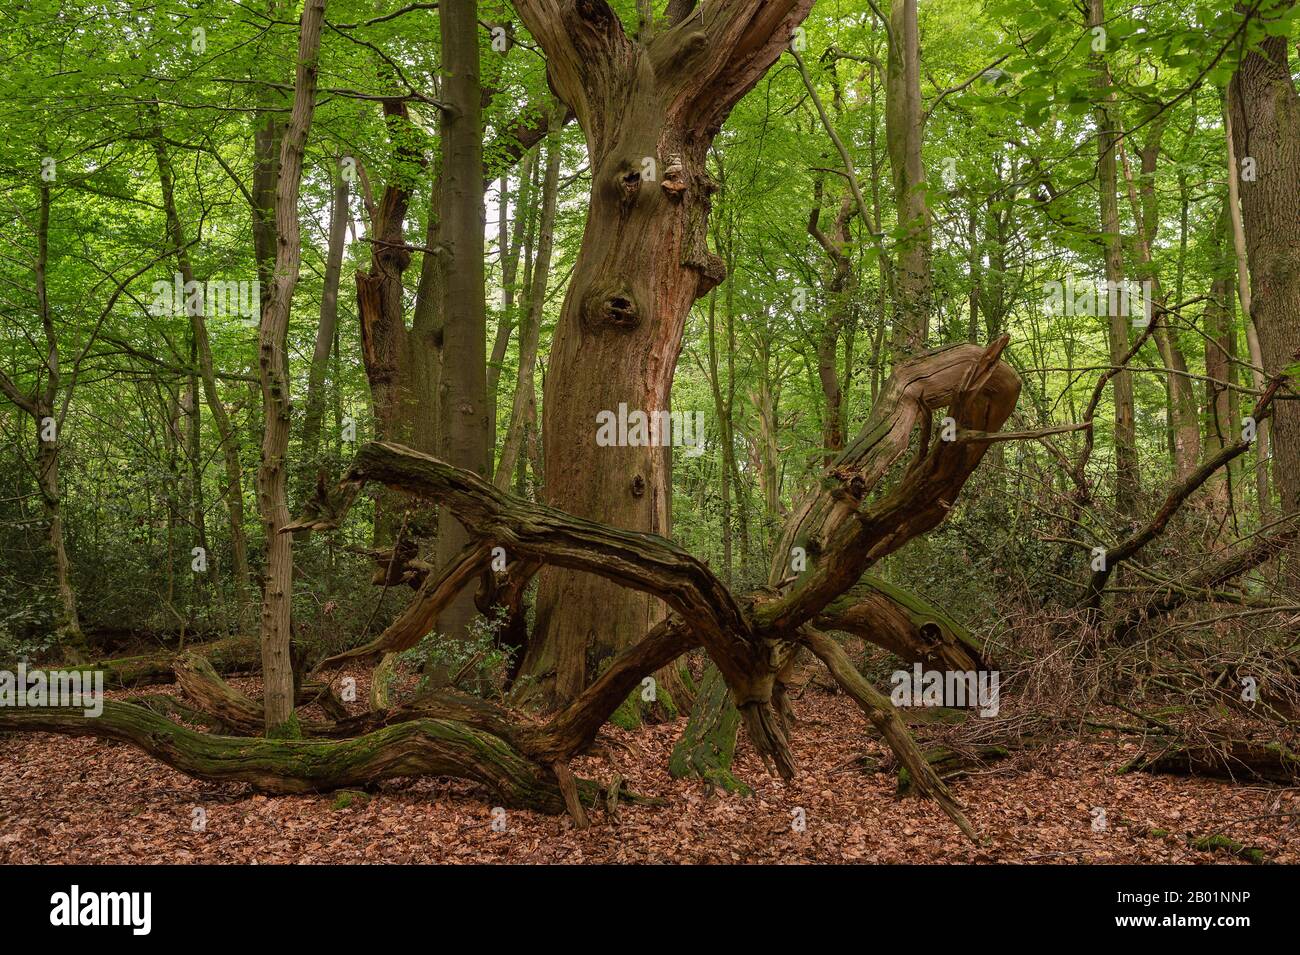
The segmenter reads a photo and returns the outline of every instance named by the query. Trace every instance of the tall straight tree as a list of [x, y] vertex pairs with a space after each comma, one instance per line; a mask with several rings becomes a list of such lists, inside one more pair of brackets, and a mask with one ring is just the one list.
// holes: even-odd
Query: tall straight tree
[[[1104, 0], [1089, 0], [1088, 23], [1099, 97], [1094, 112], [1097, 130], [1097, 177], [1100, 201], [1100, 222], [1106, 278], [1110, 288], [1118, 289], [1124, 280], [1123, 239], [1121, 235], [1118, 203], [1117, 148], [1119, 140], [1114, 94], [1110, 92], [1111, 78], [1105, 55], [1107, 44]], [[1122, 517], [1130, 518], [1136, 513], [1138, 493], [1140, 489], [1132, 374], [1125, 368], [1114, 375], [1115, 445], [1117, 482], [1116, 507]], [[1116, 305], [1118, 295], [1107, 295], [1109, 355], [1113, 364], [1120, 365], [1130, 347], [1128, 319]]]
[[925, 347], [932, 298], [930, 216], [926, 200], [925, 172], [922, 157], [923, 125], [920, 88], [920, 52], [917, 0], [895, 0], [889, 16], [886, 85], [886, 135], [900, 230], [903, 234], [897, 256], [892, 346], [895, 356], [915, 352]]
[[264, 689], [265, 723], [267, 736], [293, 734], [294, 689], [290, 656], [293, 561], [291, 535], [281, 531], [289, 522], [287, 499], [287, 456], [291, 413], [287, 334], [293, 295], [301, 268], [301, 243], [298, 204], [305, 148], [314, 111], [319, 47], [326, 0], [307, 0], [301, 16], [293, 108], [281, 142], [275, 206], [276, 254], [271, 290], [260, 324], [259, 367], [264, 416], [262, 456], [257, 479], [258, 502], [267, 540], [267, 572], [260, 628]]
[[508, 426], [495, 479], [496, 486], [503, 490], [508, 489], [521, 451], [525, 444], [529, 425], [528, 413], [535, 401], [535, 369], [546, 290], [552, 256], [561, 156], [560, 129], [563, 109], [557, 110], [547, 140], [547, 157], [542, 188], [542, 204], [536, 258], [525, 308], [521, 318], [517, 382]]
[[[1251, 283], [1251, 317], [1257, 327], [1266, 375], [1279, 373], [1295, 362], [1300, 348], [1300, 99], [1292, 79], [1286, 35], [1260, 36], [1258, 27], [1250, 33], [1257, 41], [1242, 58], [1230, 85], [1233, 145], [1238, 164], [1240, 199]], [[1273, 473], [1284, 515], [1300, 511], [1300, 403], [1286, 400], [1277, 404], [1272, 431]], [[1264, 1], [1251, 16], [1264, 23], [1294, 8], [1295, 0]]]
[[[439, 222], [441, 245], [445, 258], [443, 289], [442, 366], [439, 390], [439, 452], [444, 460], [482, 475], [490, 473], [489, 455], [491, 446], [487, 396], [486, 308], [484, 286], [484, 189], [477, 0], [444, 0], [439, 6], [442, 50], [441, 172]], [[475, 612], [472, 593], [466, 589], [439, 617], [438, 631], [452, 637], [463, 636]], [[440, 514], [437, 553], [440, 564], [451, 559], [469, 539], [467, 533], [447, 512]]]
[[[1253, 313], [1249, 261], [1241, 209], [1239, 181], [1242, 172], [1236, 160], [1231, 105], [1225, 95], [1224, 112], [1228, 168], [1228, 189], [1227, 206], [1233, 244], [1237, 297], [1242, 312], [1253, 385], [1257, 392], [1263, 390], [1265, 382], [1263, 353]], [[1270, 422], [1266, 420], [1257, 424], [1254, 476], [1260, 523], [1268, 521], [1271, 508], [1269, 470], [1271, 431]]]
[[[708, 148], [733, 107], [779, 57], [813, 0], [709, 0], [697, 14], [694, 2], [674, 0], [661, 23], [645, 10], [637, 38], [629, 37], [606, 0], [517, 0], [515, 8], [545, 53], [550, 86], [574, 112], [586, 138], [592, 178], [589, 212], [578, 256], [552, 342], [545, 382], [543, 426], [547, 503], [579, 516], [665, 536], [670, 532], [669, 447], [598, 447], [595, 440], [597, 414], [624, 406], [650, 415], [667, 410], [688, 309], [725, 277], [723, 261], [707, 249], [707, 218], [715, 185], [704, 168]], [[644, 634], [663, 614], [662, 602], [591, 575], [547, 569], [540, 579], [535, 630], [521, 672], [542, 704], [571, 699], [612, 655]]]

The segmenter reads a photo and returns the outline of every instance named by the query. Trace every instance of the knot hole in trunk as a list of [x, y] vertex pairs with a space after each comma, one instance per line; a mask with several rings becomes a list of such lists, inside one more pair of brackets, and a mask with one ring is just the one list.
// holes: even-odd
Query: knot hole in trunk
[[609, 327], [621, 330], [633, 330], [641, 323], [641, 311], [631, 290], [624, 286], [597, 285], [592, 287], [584, 297], [583, 306], [583, 316], [585, 324], [593, 330]]

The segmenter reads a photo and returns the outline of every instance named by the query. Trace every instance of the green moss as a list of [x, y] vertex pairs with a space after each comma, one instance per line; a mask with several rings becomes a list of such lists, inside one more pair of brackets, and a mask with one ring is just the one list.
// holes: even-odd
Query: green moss
[[303, 738], [301, 725], [296, 712], [291, 713], [288, 719], [274, 727], [269, 728], [266, 733], [266, 738], [276, 740], [295, 740]]
[[657, 688], [656, 693], [656, 699], [651, 706], [657, 706], [661, 710], [665, 720], [675, 720], [680, 714], [680, 709], [676, 704], [671, 694], [665, 688]]
[[610, 716], [609, 722], [625, 730], [633, 730], [641, 726], [640, 697], [640, 689], [638, 688], [631, 693]]
[[719, 768], [705, 770], [701, 775], [705, 780], [729, 793], [733, 793], [748, 796], [753, 794], [752, 788], [732, 775], [729, 769]]
[[336, 811], [346, 809], [355, 805], [358, 806], [364, 805], [369, 802], [370, 798], [369, 794], [356, 790], [343, 790], [338, 792], [334, 801], [331, 806], [331, 809]]
[[1261, 849], [1247, 846], [1222, 834], [1214, 834], [1193, 839], [1191, 843], [1192, 848], [1210, 852], [1218, 851], [1225, 852], [1236, 857], [1245, 859], [1254, 864], [1267, 864], [1267, 858]]

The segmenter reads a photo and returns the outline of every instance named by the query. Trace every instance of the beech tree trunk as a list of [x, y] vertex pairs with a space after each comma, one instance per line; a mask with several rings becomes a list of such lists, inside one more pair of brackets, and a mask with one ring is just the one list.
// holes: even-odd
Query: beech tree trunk
[[[1164, 319], [1158, 323], [1154, 335], [1162, 361], [1167, 370], [1166, 383], [1172, 458], [1176, 480], [1183, 480], [1200, 462], [1200, 432], [1199, 407], [1188, 371], [1188, 365], [1175, 330]], [[1165, 294], [1153, 261], [1152, 252], [1159, 228], [1159, 213], [1155, 188], [1155, 176], [1164, 128], [1164, 120], [1153, 122], [1148, 139], [1138, 151], [1141, 175], [1140, 184], [1135, 186], [1126, 153], [1121, 149], [1123, 172], [1135, 220], [1138, 224], [1135, 246], [1142, 277], [1151, 282], [1151, 312], [1165, 315]]]
[[[1240, 200], [1239, 182], [1241, 171], [1236, 158], [1231, 104], [1225, 99], [1224, 116], [1228, 165], [1228, 211], [1235, 256], [1238, 301], [1241, 307], [1251, 367], [1252, 384], [1257, 392], [1263, 390], [1265, 381], [1263, 352], [1260, 343], [1257, 324], [1252, 311], [1251, 277]], [[1257, 439], [1254, 472], [1257, 501], [1261, 524], [1266, 522], [1271, 511], [1269, 467], [1272, 421], [1260, 421], [1257, 426]]]
[[[440, 95], [447, 105], [441, 112], [441, 170], [439, 222], [441, 244], [444, 251], [442, 368], [439, 386], [439, 452], [446, 461], [479, 474], [489, 474], [492, 422], [488, 421], [483, 246], [484, 234], [481, 98], [478, 40], [477, 3], [473, 0], [444, 0], [440, 6], [443, 80]], [[441, 634], [463, 639], [476, 612], [471, 590], [467, 589], [441, 615], [436, 626]], [[469, 539], [458, 523], [444, 511], [440, 513], [436, 552], [439, 566], [452, 558]]]
[[[620, 404], [649, 415], [668, 410], [671, 385], [689, 306], [723, 279], [724, 264], [706, 248], [709, 197], [716, 187], [704, 169], [708, 147], [731, 109], [774, 62], [811, 5], [811, 0], [723, 0], [710, 4], [707, 18], [687, 15], [631, 40], [605, 0], [521, 0], [515, 8], [546, 54], [551, 87], [574, 112], [585, 134], [593, 177], [588, 216], [579, 254], [552, 342], [546, 379], [543, 422], [547, 503], [573, 514], [619, 527], [670, 534], [669, 447], [598, 447], [594, 441], [598, 412], [617, 412]], [[599, 672], [601, 665], [664, 615], [656, 597], [625, 591], [592, 576], [547, 570], [538, 584], [536, 627], [521, 668], [530, 697], [547, 706], [571, 699]]]
[[[1230, 288], [1232, 259], [1220, 253], [1217, 257], [1218, 268], [1212, 282], [1202, 324], [1204, 332], [1204, 359], [1206, 374], [1203, 448], [1206, 456], [1211, 456], [1230, 444], [1239, 434], [1236, 393], [1229, 387], [1236, 379], [1237, 343]], [[1226, 252], [1228, 215], [1226, 205], [1216, 236], [1216, 252]], [[1216, 479], [1215, 495], [1220, 504], [1230, 504], [1227, 482]]]
[[518, 372], [510, 419], [495, 476], [496, 487], [508, 489], [527, 436], [529, 407], [535, 400], [535, 375], [541, 323], [552, 255], [560, 166], [560, 116], [556, 114], [547, 143], [547, 157], [542, 188], [542, 205], [536, 257], [530, 288], [526, 296], [526, 308], [520, 318]]
[[928, 334], [932, 294], [930, 263], [930, 215], [926, 200], [925, 170], [922, 160], [923, 129], [920, 90], [920, 50], [916, 0], [893, 0], [888, 27], [889, 45], [886, 76], [886, 134], [900, 228], [904, 233], [898, 249], [894, 281], [894, 322], [892, 345], [895, 356], [911, 354], [924, 348]]
[[[1277, 375], [1300, 358], [1300, 100], [1291, 76], [1286, 36], [1266, 36], [1243, 57], [1230, 85], [1234, 148], [1239, 161], [1254, 159], [1254, 176], [1241, 176], [1240, 198], [1252, 289], [1251, 313], [1258, 331], [1265, 374]], [[1300, 511], [1300, 404], [1294, 401], [1278, 402], [1273, 421], [1273, 474], [1284, 515]], [[1285, 12], [1293, 3], [1273, 7], [1273, 15]]]
[[314, 484], [319, 463], [318, 458], [321, 425], [325, 408], [324, 383], [337, 326], [339, 290], [349, 214], [349, 185], [340, 168], [336, 167], [328, 239], [326, 267], [323, 283], [319, 321], [308, 379], [303, 424], [303, 460], [298, 499], [305, 500]]

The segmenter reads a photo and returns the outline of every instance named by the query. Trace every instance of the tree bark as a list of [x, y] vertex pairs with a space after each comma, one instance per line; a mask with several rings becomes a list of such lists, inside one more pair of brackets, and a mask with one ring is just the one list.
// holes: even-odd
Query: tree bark
[[324, 382], [328, 369], [337, 324], [340, 283], [349, 214], [349, 183], [336, 162], [328, 241], [326, 267], [323, 282], [320, 315], [309, 373], [303, 421], [303, 461], [299, 486], [298, 501], [305, 501], [315, 483], [317, 471], [321, 464], [318, 458], [321, 426], [325, 408]]
[[[1183, 480], [1201, 461], [1199, 407], [1188, 371], [1187, 361], [1176, 334], [1167, 321], [1160, 321], [1154, 333], [1160, 355], [1167, 371], [1166, 384], [1174, 473], [1177, 480]], [[1153, 260], [1153, 250], [1159, 227], [1159, 212], [1155, 187], [1155, 177], [1165, 123], [1162, 118], [1153, 123], [1149, 137], [1139, 150], [1141, 182], [1135, 187], [1126, 154], [1121, 147], [1123, 172], [1135, 220], [1139, 228], [1134, 242], [1142, 275], [1152, 283], [1151, 310], [1165, 312], [1165, 294]]]
[[[1228, 166], [1228, 207], [1235, 257], [1238, 301], [1241, 307], [1251, 366], [1252, 383], [1258, 393], [1265, 387], [1264, 359], [1252, 306], [1251, 281], [1240, 197], [1239, 179], [1242, 171], [1236, 159], [1231, 103], [1226, 98], [1224, 113]], [[1261, 524], [1267, 523], [1271, 509], [1269, 470], [1271, 435], [1271, 422], [1259, 422], [1257, 426], [1257, 438], [1254, 473], [1258, 508]]]
[[[1100, 221], [1105, 264], [1105, 276], [1110, 288], [1119, 289], [1124, 280], [1123, 249], [1118, 207], [1116, 150], [1119, 142], [1117, 122], [1114, 116], [1114, 94], [1104, 94], [1096, 104], [1095, 116], [1098, 133], [1098, 184], [1100, 200]], [[1124, 367], [1114, 375], [1114, 440], [1116, 459], [1116, 509], [1123, 518], [1132, 519], [1137, 511], [1140, 486], [1140, 475], [1137, 451], [1132, 374]], [[1111, 365], [1121, 365], [1130, 345], [1130, 320], [1116, 306], [1118, 295], [1107, 295], [1108, 310], [1108, 340]], [[1089, 0], [1087, 25], [1091, 28], [1105, 27], [1105, 0]], [[1110, 86], [1110, 72], [1102, 53], [1093, 57], [1099, 90]]]
[[[1230, 85], [1234, 148], [1239, 160], [1254, 159], [1257, 175], [1240, 179], [1240, 198], [1252, 290], [1251, 316], [1258, 330], [1265, 375], [1278, 375], [1300, 357], [1300, 98], [1292, 81], [1286, 36], [1266, 36], [1242, 58]], [[1283, 400], [1275, 411], [1273, 425], [1273, 475], [1284, 515], [1300, 511], [1300, 403]], [[1272, 9], [1274, 15], [1286, 12], [1294, 4], [1288, 2]], [[1269, 19], [1256, 13], [1258, 20]]]
[[287, 341], [289, 317], [301, 263], [300, 227], [297, 208], [305, 148], [314, 110], [318, 54], [326, 0], [307, 0], [301, 18], [293, 109], [281, 143], [275, 210], [276, 230], [275, 271], [269, 298], [262, 317], [259, 353], [259, 369], [265, 419], [261, 462], [258, 474], [258, 504], [267, 539], [267, 579], [263, 602], [260, 634], [262, 653], [266, 728], [268, 736], [293, 735], [293, 675], [290, 657], [293, 562], [291, 535], [281, 532], [288, 523], [287, 484], [287, 456], [291, 412]]
[[930, 216], [926, 198], [925, 170], [922, 160], [923, 127], [920, 88], [920, 47], [916, 0], [895, 0], [891, 8], [888, 30], [889, 44], [886, 77], [886, 135], [899, 225], [904, 234], [897, 255], [892, 346], [895, 357], [910, 354], [925, 348], [932, 302]]
[[[669, 449], [665, 447], [597, 447], [593, 441], [599, 411], [617, 412], [620, 404], [649, 415], [669, 409], [670, 388], [689, 307], [723, 278], [722, 262], [706, 248], [709, 197], [715, 188], [704, 167], [710, 142], [731, 109], [774, 62], [811, 5], [810, 0], [720, 0], [703, 20], [690, 17], [640, 43], [629, 38], [604, 0], [564, 4], [550, 0], [521, 0], [515, 8], [546, 54], [551, 87], [572, 108], [586, 136], [593, 177], [589, 213], [575, 268], [552, 341], [543, 409], [547, 501], [571, 513], [617, 526], [662, 534], [670, 533]], [[533, 701], [548, 707], [573, 698], [611, 656], [663, 617], [660, 601], [646, 595], [626, 593], [594, 577], [544, 571], [538, 586], [537, 624], [523, 667]], [[592, 607], [602, 607], [599, 623], [591, 618]]]
[[[450, 463], [483, 475], [491, 473], [487, 390], [486, 315], [483, 255], [484, 232], [481, 100], [478, 41], [477, 4], [474, 0], [444, 0], [440, 7], [443, 76], [441, 96], [447, 105], [441, 112], [441, 170], [439, 222], [441, 247], [445, 254], [443, 297], [442, 370], [439, 385], [439, 453]], [[476, 612], [472, 594], [467, 590], [439, 615], [438, 630], [445, 636], [464, 640]], [[440, 565], [457, 553], [469, 539], [463, 528], [445, 510], [440, 511], [436, 557]]]

